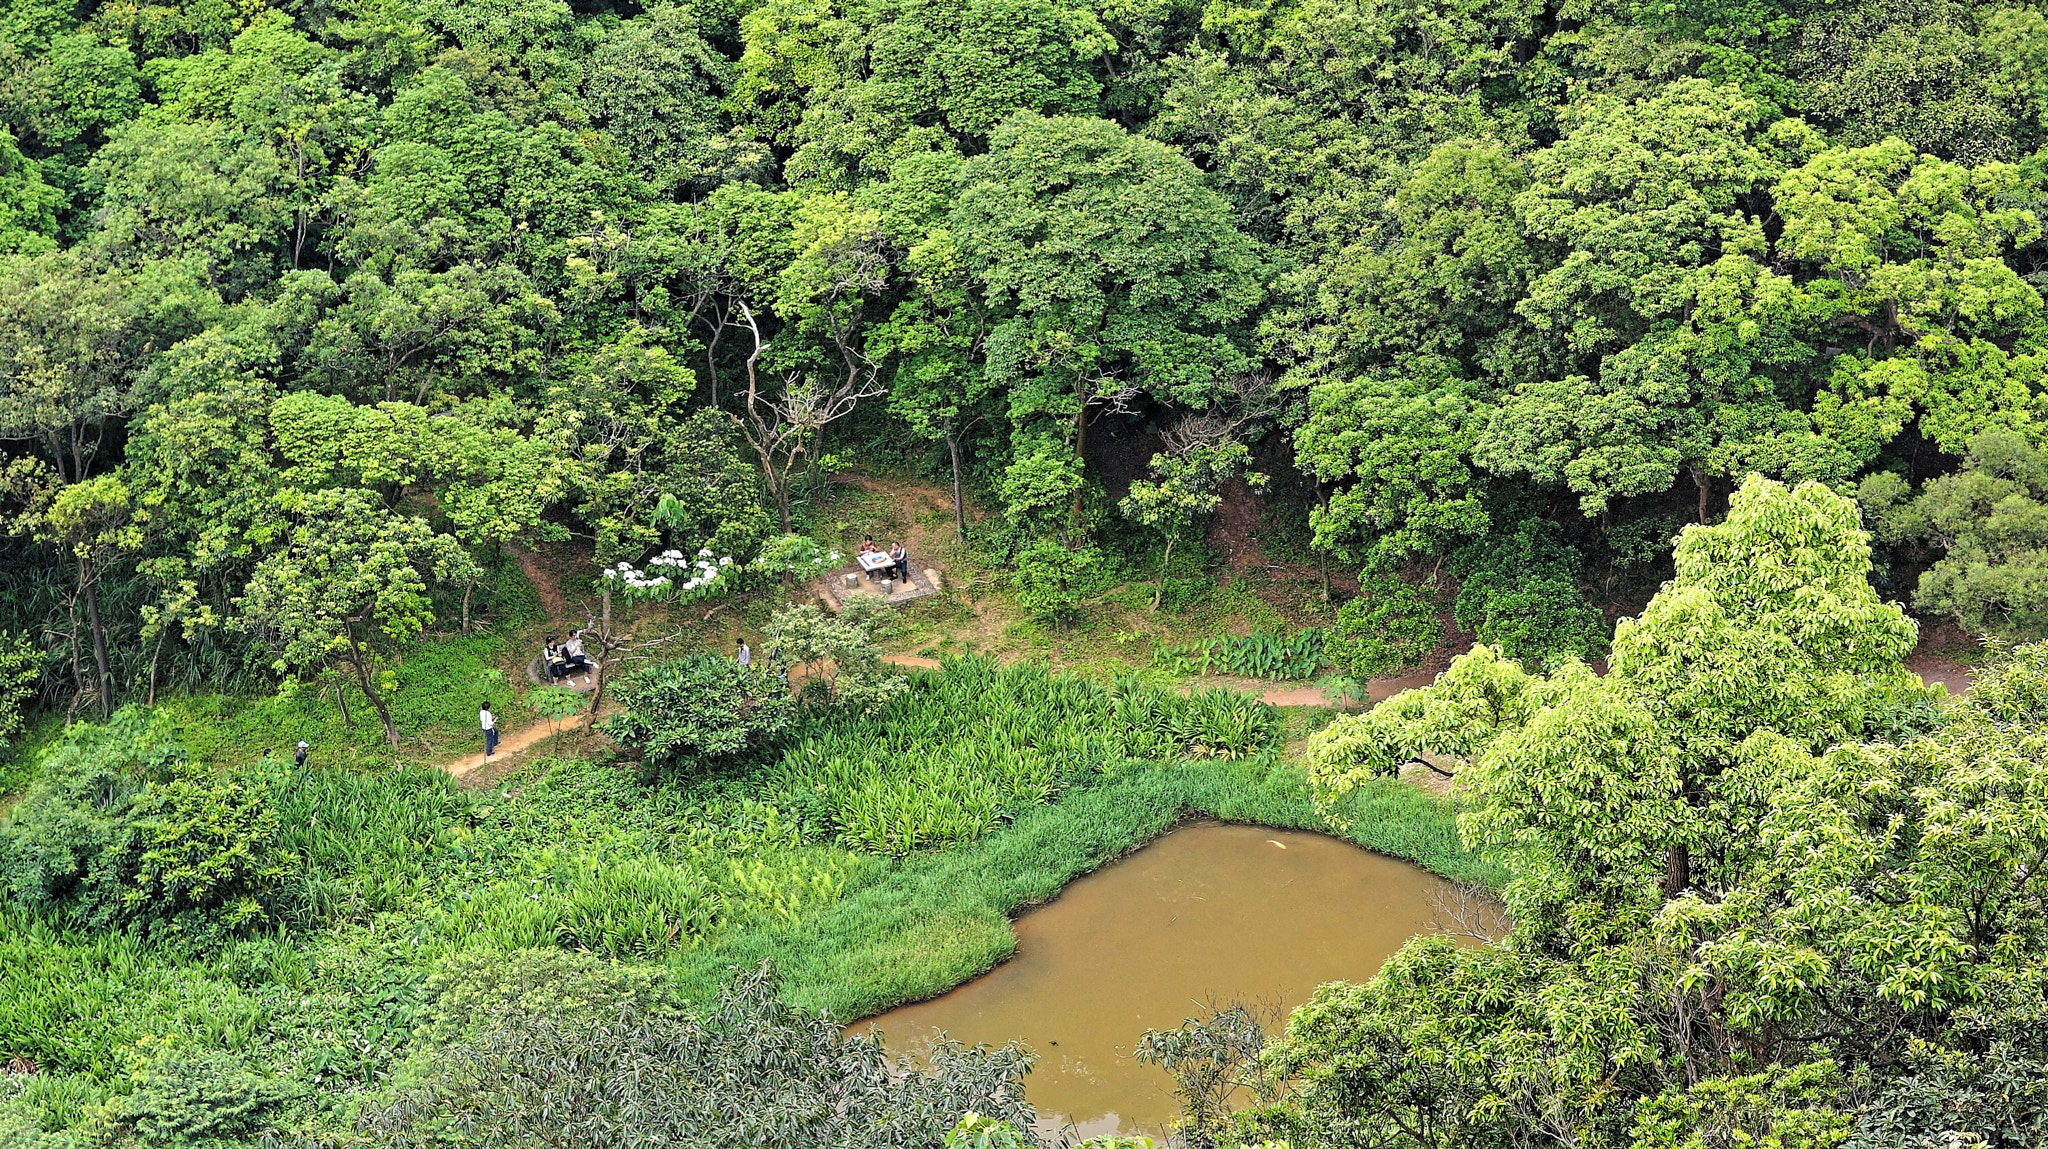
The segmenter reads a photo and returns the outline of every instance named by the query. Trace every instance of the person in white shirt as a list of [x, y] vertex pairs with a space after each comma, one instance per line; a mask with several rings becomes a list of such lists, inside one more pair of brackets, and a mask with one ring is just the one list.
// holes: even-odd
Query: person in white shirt
[[485, 757], [491, 757], [498, 743], [498, 734], [493, 713], [486, 706], [480, 709], [479, 716], [480, 723], [485, 743]]
[[751, 649], [744, 639], [738, 640], [737, 661], [740, 667], [744, 669], [750, 667], [753, 659]]

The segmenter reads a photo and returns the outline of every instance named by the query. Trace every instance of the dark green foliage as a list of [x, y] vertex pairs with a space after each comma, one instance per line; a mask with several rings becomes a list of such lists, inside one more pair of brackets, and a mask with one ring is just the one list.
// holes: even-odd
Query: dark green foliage
[[1461, 548], [1453, 557], [1450, 570], [1462, 581], [1453, 609], [1458, 626], [1476, 633], [1478, 641], [1499, 647], [1508, 656], [1533, 666], [1554, 665], [1572, 657], [1583, 660], [1599, 657], [1607, 647], [1610, 630], [1601, 612], [1588, 601], [1578, 582], [1579, 554], [1563, 542], [1555, 525], [1542, 519], [1526, 519], [1515, 532], [1492, 535]]
[[766, 967], [736, 976], [700, 1013], [679, 1015], [625, 1011], [594, 1023], [514, 1010], [473, 1040], [440, 1051], [428, 1081], [363, 1114], [360, 1130], [381, 1145], [438, 1146], [451, 1126], [483, 1145], [528, 1145], [572, 1137], [575, 1145], [603, 1147], [664, 1143], [719, 1145], [935, 1145], [970, 1110], [1028, 1126], [1032, 1116], [1020, 1083], [1031, 1057], [1020, 1050], [938, 1045], [926, 1066], [914, 1068], [887, 1055], [878, 1035], [845, 1035], [831, 1018], [800, 1012], [781, 1001], [775, 976]]
[[713, 654], [695, 654], [653, 666], [628, 678], [617, 690], [623, 712], [604, 723], [607, 734], [644, 753], [655, 764], [690, 764], [700, 759], [732, 756], [768, 744], [788, 726], [797, 709], [779, 675], [741, 667], [735, 660]]
[[95, 929], [135, 928], [207, 941], [265, 923], [278, 906], [293, 857], [280, 841], [277, 816], [270, 808], [267, 780], [257, 776], [223, 778], [189, 760], [138, 710], [128, 709], [106, 727], [79, 726], [51, 754], [39, 782], [0, 833], [0, 865], [11, 901], [24, 909], [60, 915]]
[[1434, 584], [1415, 584], [1386, 571], [1370, 570], [1361, 573], [1359, 595], [1344, 604], [1325, 644], [1326, 655], [1341, 674], [1360, 680], [1391, 674], [1418, 666], [1426, 655], [1443, 642], [1443, 628], [1433, 596]]
[[2013, 640], [2048, 636], [2048, 452], [2037, 449], [2015, 431], [1993, 430], [1972, 438], [1963, 469], [1931, 480], [1914, 496], [1899, 475], [1883, 471], [1864, 480], [1858, 496], [1881, 541], [1918, 544], [1941, 555], [1921, 577], [1913, 601], [1920, 609], [1953, 618], [1972, 633], [1995, 633]]

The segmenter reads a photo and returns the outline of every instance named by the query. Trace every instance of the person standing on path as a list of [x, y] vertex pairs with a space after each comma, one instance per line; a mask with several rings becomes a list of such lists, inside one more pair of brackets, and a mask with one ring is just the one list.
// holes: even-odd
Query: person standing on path
[[751, 649], [742, 637], [738, 642], [738, 646], [736, 658], [739, 665], [742, 669], [749, 669], [753, 660]]
[[479, 710], [479, 718], [485, 744], [484, 757], [491, 757], [498, 742], [498, 733], [495, 723], [495, 718], [487, 705]]
[[304, 769], [307, 760], [309, 751], [309, 744], [302, 740], [297, 743], [293, 757], [296, 768]]

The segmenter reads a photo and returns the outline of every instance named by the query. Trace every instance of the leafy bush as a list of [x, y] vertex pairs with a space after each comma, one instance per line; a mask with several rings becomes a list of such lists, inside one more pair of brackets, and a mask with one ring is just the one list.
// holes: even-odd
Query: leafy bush
[[1329, 659], [1343, 674], [1365, 679], [1388, 675], [1419, 666], [1426, 655], [1443, 641], [1443, 628], [1430, 592], [1434, 590], [1405, 581], [1388, 572], [1366, 571], [1361, 574], [1359, 594], [1339, 609], [1336, 623], [1324, 645]]
[[840, 838], [852, 848], [892, 855], [971, 840], [987, 832], [1009, 812], [1049, 801], [1080, 779], [1113, 771], [1129, 759], [1170, 759], [1183, 754], [1240, 757], [1271, 744], [1276, 733], [1271, 710], [1247, 694], [1206, 690], [1189, 699], [1129, 678], [1113, 689], [1027, 663], [1003, 668], [987, 657], [949, 659], [938, 672], [920, 672], [907, 695], [888, 703], [871, 722], [844, 715], [813, 724], [766, 778], [774, 794], [817, 794]]
[[592, 955], [553, 949], [528, 949], [511, 951], [464, 952], [447, 958], [425, 983], [430, 1003], [420, 1016], [424, 1037], [442, 1044], [515, 1016], [544, 1017], [565, 1023], [595, 1024], [626, 1014], [644, 1017], [674, 1010], [676, 1004], [660, 968], [623, 966]]
[[1580, 555], [1560, 538], [1556, 525], [1539, 518], [1529, 518], [1510, 534], [1495, 534], [1459, 549], [1452, 557], [1451, 570], [1463, 581], [1453, 609], [1458, 626], [1475, 632], [1479, 641], [1499, 648], [1510, 657], [1533, 666], [1555, 665], [1571, 658], [1590, 659], [1604, 654], [1612, 632], [1600, 610], [1589, 602], [1579, 585]]
[[1102, 575], [1106, 564], [1098, 548], [1071, 548], [1051, 540], [1041, 540], [1024, 549], [1016, 558], [1016, 567], [1011, 576], [1022, 608], [1034, 618], [1053, 627], [1064, 627], [1073, 621], [1094, 581]]
[[697, 1016], [639, 1015], [627, 1009], [599, 1024], [513, 1011], [477, 1039], [443, 1050], [429, 1080], [364, 1113], [359, 1131], [380, 1145], [444, 1146], [449, 1130], [485, 1130], [490, 1144], [572, 1144], [598, 1149], [645, 1145], [935, 1145], [970, 1110], [1028, 1126], [1033, 1116], [1019, 1083], [1032, 1058], [1017, 1048], [970, 1048], [942, 1042], [922, 1067], [888, 1056], [878, 1035], [845, 1034], [831, 1017], [799, 1012], [778, 999], [776, 977], [765, 966], [730, 982], [715, 1005]]
[[787, 728], [795, 709], [779, 677], [739, 665], [734, 659], [700, 653], [653, 666], [628, 678], [616, 692], [624, 711], [604, 724], [605, 733], [625, 744], [640, 749], [653, 764], [675, 764], [691, 759], [725, 757], [762, 746]]
[[262, 780], [222, 777], [187, 760], [179, 747], [163, 741], [144, 713], [130, 707], [105, 726], [76, 726], [48, 760], [42, 780], [16, 810], [11, 825], [0, 830], [0, 872], [14, 901], [28, 909], [63, 914], [93, 928], [166, 930], [205, 940], [260, 924], [270, 917], [294, 858], [278, 841], [279, 823]]
[[254, 1073], [240, 1057], [222, 1050], [189, 1049], [145, 1038], [135, 1049], [125, 1091], [86, 1115], [86, 1124], [107, 1141], [132, 1141], [151, 1146], [181, 1147], [212, 1144], [254, 1135], [283, 1104], [305, 1093], [303, 1086]]

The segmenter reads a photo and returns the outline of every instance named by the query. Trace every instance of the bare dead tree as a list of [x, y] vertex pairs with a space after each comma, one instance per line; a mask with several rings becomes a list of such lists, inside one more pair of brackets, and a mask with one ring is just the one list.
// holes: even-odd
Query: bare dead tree
[[1513, 926], [1505, 905], [1483, 887], [1467, 881], [1439, 885], [1430, 893], [1431, 923], [1436, 930], [1449, 936], [1471, 939], [1489, 945], [1505, 936]]
[[602, 612], [593, 612], [585, 601], [586, 626], [581, 632], [587, 643], [594, 643], [597, 647], [595, 683], [588, 709], [594, 720], [602, 701], [607, 682], [607, 675], [614, 665], [643, 660], [652, 656], [649, 652], [683, 637], [684, 632], [678, 631], [655, 639], [639, 640], [629, 631], [615, 629], [609, 592], [603, 598]]
[[731, 416], [759, 458], [765, 482], [777, 507], [783, 532], [792, 530], [790, 506], [792, 479], [819, 441], [826, 427], [852, 413], [860, 401], [882, 395], [878, 365], [847, 342], [840, 343], [844, 372], [828, 386], [811, 375], [785, 374], [780, 396], [768, 394], [761, 384], [759, 361], [767, 347], [751, 307], [741, 300], [739, 307], [744, 325], [754, 339], [754, 349], [746, 361], [747, 385], [741, 414]]

